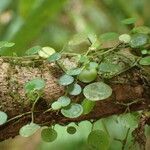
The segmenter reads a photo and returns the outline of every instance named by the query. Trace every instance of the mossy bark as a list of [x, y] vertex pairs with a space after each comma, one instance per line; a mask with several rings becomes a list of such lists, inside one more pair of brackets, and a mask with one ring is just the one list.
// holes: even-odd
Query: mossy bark
[[[10, 120], [5, 124], [0, 126], [0, 141], [5, 140], [9, 138], [14, 137], [18, 134], [19, 129], [25, 124], [31, 122], [31, 116], [30, 112], [32, 105], [30, 101], [27, 97], [24, 90], [24, 85], [27, 81], [36, 77], [41, 77], [46, 81], [46, 85], [43, 96], [41, 97], [36, 106], [35, 113], [35, 122], [42, 125], [49, 125], [57, 123], [62, 124], [66, 124], [73, 121], [78, 122], [82, 120], [88, 120], [92, 119], [96, 120], [110, 115], [124, 113], [127, 109], [127, 105], [121, 104], [122, 103], [126, 103], [133, 102], [129, 107], [130, 111], [144, 110], [149, 108], [150, 104], [150, 82], [146, 83], [141, 72], [138, 68], [133, 68], [122, 74], [108, 81], [113, 90], [112, 96], [106, 100], [97, 102], [92, 112], [87, 115], [82, 115], [81, 117], [74, 119], [70, 119], [63, 116], [58, 112], [50, 111], [44, 114], [43, 112], [48, 109], [52, 101], [56, 99], [64, 93], [64, 88], [58, 85], [57, 81], [59, 77], [62, 73], [58, 66], [52, 63], [51, 64], [43, 60], [38, 57], [30, 58], [32, 57], [27, 58], [7, 57], [1, 57], [0, 60], [0, 110], [7, 113]], [[21, 114], [23, 116], [17, 116]]]

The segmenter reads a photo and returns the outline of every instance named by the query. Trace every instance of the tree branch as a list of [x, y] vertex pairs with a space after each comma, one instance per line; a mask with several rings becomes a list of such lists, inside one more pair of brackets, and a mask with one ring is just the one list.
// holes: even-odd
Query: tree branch
[[25, 94], [24, 87], [25, 82], [36, 77], [41, 77], [46, 81], [46, 85], [43, 96], [41, 97], [36, 106], [36, 109], [34, 114], [35, 122], [41, 125], [51, 125], [56, 123], [61, 124], [66, 124], [73, 121], [78, 122], [84, 120], [95, 120], [115, 114], [119, 114], [124, 113], [128, 111], [135, 111], [148, 109], [150, 105], [150, 93], [149, 95], [150, 88], [148, 84], [147, 86], [143, 80], [142, 75], [139, 69], [133, 68], [124, 73], [123, 74], [113, 78], [109, 83], [113, 90], [112, 96], [106, 100], [97, 102], [92, 112], [88, 114], [75, 119], [70, 119], [63, 116], [59, 112], [53, 111], [44, 112], [48, 109], [50, 104], [56, 99], [64, 94], [64, 88], [57, 84], [57, 79], [62, 73], [58, 67], [54, 64], [50, 64], [43, 60], [39, 59], [39, 57], [28, 58], [6, 57], [1, 57], [0, 60], [0, 110], [6, 112], [8, 115], [9, 119], [5, 124], [0, 126], [0, 141], [13, 137], [17, 135], [20, 128], [31, 121], [31, 109], [32, 105]]

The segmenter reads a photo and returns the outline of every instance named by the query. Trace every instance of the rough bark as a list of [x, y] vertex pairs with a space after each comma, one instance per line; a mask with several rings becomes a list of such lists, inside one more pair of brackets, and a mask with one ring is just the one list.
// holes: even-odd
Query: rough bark
[[[132, 111], [143, 110], [148, 109], [150, 105], [150, 90], [149, 83], [145, 82], [141, 72], [138, 68], [133, 68], [122, 74], [108, 81], [111, 86], [113, 90], [112, 96], [106, 100], [97, 102], [92, 112], [87, 115], [82, 115], [81, 117], [74, 119], [70, 119], [63, 116], [58, 112], [50, 111], [44, 114], [43, 112], [49, 108], [48, 106], [52, 101], [56, 99], [64, 93], [64, 89], [56, 82], [58, 78], [62, 73], [57, 65], [48, 63], [38, 58], [13, 58], [1, 57], [0, 60], [0, 110], [7, 113], [10, 120], [3, 125], [0, 126], [0, 141], [2, 141], [17, 135], [20, 128], [27, 123], [31, 122], [31, 116], [30, 112], [32, 104], [28, 100], [24, 90], [24, 84], [29, 80], [35, 77], [39, 77], [43, 78], [46, 82], [46, 86], [44, 90], [44, 95], [40, 99], [36, 106], [35, 118], [35, 122], [42, 125], [49, 125], [57, 123], [62, 124], [66, 124], [73, 121], [78, 122], [84, 120], [88, 120], [92, 119], [95, 120], [115, 114], [119, 114], [123, 113], [128, 110]], [[132, 104], [128, 106], [123, 104], [131, 102], [132, 100]], [[15, 119], [14, 117], [23, 114], [23, 115]], [[79, 99], [75, 97], [76, 100]]]

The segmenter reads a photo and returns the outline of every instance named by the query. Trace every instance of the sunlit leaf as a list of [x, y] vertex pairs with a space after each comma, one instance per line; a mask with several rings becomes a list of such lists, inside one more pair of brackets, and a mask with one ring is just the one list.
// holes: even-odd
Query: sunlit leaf
[[41, 137], [43, 141], [47, 142], [51, 142], [55, 141], [57, 137], [57, 133], [54, 129], [50, 128], [46, 128], [42, 130], [41, 133]]
[[76, 118], [80, 116], [83, 112], [83, 109], [81, 105], [76, 103], [72, 103], [68, 108], [65, 108], [61, 109], [61, 112], [65, 117], [70, 118]]
[[51, 108], [54, 110], [58, 110], [63, 106], [57, 101], [56, 101], [52, 103]]
[[94, 82], [96, 83], [92, 83], [86, 86], [83, 91], [84, 96], [88, 99], [94, 101], [103, 100], [111, 96], [112, 92], [112, 90], [110, 86], [102, 82]]
[[29, 123], [31, 124], [27, 124], [22, 127], [19, 132], [20, 135], [24, 137], [28, 137], [34, 134], [40, 127], [40, 126], [34, 123]]
[[131, 36], [128, 34], [123, 34], [119, 36], [119, 40], [124, 43], [129, 43], [131, 39]]
[[0, 125], [4, 124], [7, 120], [7, 116], [8, 117], [6, 113], [2, 111], [0, 111]]
[[89, 83], [93, 81], [97, 78], [97, 70], [94, 68], [88, 68], [90, 67], [83, 69], [79, 75], [78, 78], [81, 82], [85, 83]]
[[39, 51], [38, 52], [39, 56], [43, 58], [47, 58], [51, 56], [51, 55], [55, 53], [55, 50], [51, 47], [44, 47]]

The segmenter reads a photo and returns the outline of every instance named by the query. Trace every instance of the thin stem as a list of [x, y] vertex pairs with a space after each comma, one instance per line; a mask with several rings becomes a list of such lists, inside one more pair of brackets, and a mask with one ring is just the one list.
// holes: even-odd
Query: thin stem
[[35, 93], [37, 94], [37, 97], [34, 102], [31, 109], [31, 115], [32, 121], [31, 121], [33, 124], [34, 120], [34, 112], [35, 106], [40, 97], [39, 93]]
[[52, 108], [51, 108], [47, 109], [47, 110], [43, 112], [43, 114], [48, 112], [52, 110]]
[[24, 116], [32, 113], [31, 111], [24, 113], [16, 116], [8, 120], [6, 123], [8, 123], [12, 121], [20, 118]]

